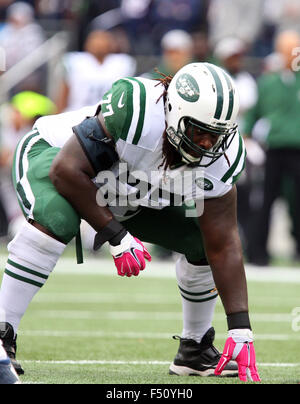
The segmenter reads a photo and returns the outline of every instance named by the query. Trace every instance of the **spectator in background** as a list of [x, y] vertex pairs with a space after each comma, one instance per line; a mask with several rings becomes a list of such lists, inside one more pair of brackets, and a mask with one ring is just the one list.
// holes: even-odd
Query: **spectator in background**
[[151, 20], [153, 41], [156, 46], [160, 44], [160, 40], [164, 34], [171, 30], [180, 29], [190, 33], [199, 30], [206, 32], [207, 30], [207, 16], [208, 0], [164, 0], [166, 1], [153, 0], [149, 12]]
[[1, 106], [0, 115], [0, 125], [1, 129], [0, 144], [0, 194], [6, 214], [11, 233], [10, 236], [14, 236], [16, 230], [18, 226], [18, 219], [22, 218], [22, 213], [18, 205], [11, 179], [11, 170], [13, 162], [13, 157], [15, 149], [22, 136], [30, 131], [36, 119], [42, 116], [55, 113], [55, 105], [50, 99], [40, 94], [29, 91], [24, 91], [14, 96], [9, 103]]
[[291, 30], [296, 30], [300, 35], [300, 4], [299, 0], [265, 0], [265, 17], [269, 22], [273, 24], [278, 35], [281, 31]]
[[263, 24], [263, 11], [264, 1], [260, 0], [253, 0], [249, 1], [241, 0], [210, 0], [210, 4], [208, 14], [208, 18], [210, 38], [211, 46], [215, 46], [221, 39], [228, 37], [235, 36], [241, 39], [250, 47], [259, 35]]
[[17, 2], [8, 7], [6, 17], [6, 24], [0, 35], [0, 45], [6, 50], [6, 55], [7, 67], [10, 68], [24, 58], [44, 42], [45, 38], [42, 28], [37, 23], [34, 18], [34, 9], [28, 4], [24, 2]]
[[14, 1], [12, 0], [0, 0], [0, 32], [3, 27], [3, 24], [5, 20], [7, 7]]
[[[7, 8], [6, 23], [0, 34], [0, 46], [5, 50], [6, 56], [6, 66], [8, 70], [15, 65], [37, 48], [45, 41], [45, 37], [42, 27], [35, 21], [34, 14], [34, 10], [32, 6], [24, 2], [16, 2]], [[32, 89], [39, 90], [41, 78], [39, 72], [33, 74], [24, 81], [23, 81], [15, 92], [21, 89]]]
[[274, 41], [277, 34], [283, 31], [290, 30], [294, 30], [300, 33], [300, 4], [299, 0], [263, 0], [263, 26], [259, 36], [256, 41], [253, 51], [253, 55], [260, 58], [268, 57], [266, 61], [268, 69], [273, 70], [278, 63], [275, 53], [273, 55], [274, 47]]
[[105, 31], [93, 31], [88, 36], [86, 40], [83, 52], [71, 52], [65, 55], [63, 59], [63, 78], [58, 91], [57, 101], [56, 101], [58, 112], [69, 111], [79, 109], [87, 105], [92, 105], [97, 103], [111, 86], [113, 82], [123, 77], [134, 75], [136, 67], [135, 60], [127, 54], [123, 54], [115, 53], [116, 47], [114, 36], [111, 32]]
[[86, 10], [86, 15], [89, 23], [93, 18], [110, 10], [120, 7], [121, 3], [122, 0], [100, 0], [102, 1], [96, 0], [83, 0]]
[[125, 23], [125, 27], [132, 42], [135, 54], [150, 55], [160, 55], [160, 47], [161, 39], [169, 30], [180, 29], [190, 32], [197, 30], [207, 30], [207, 25], [206, 14], [208, 0], [202, 0], [122, 0], [121, 6], [121, 10]]
[[213, 55], [212, 54], [212, 50], [210, 46], [208, 33], [203, 31], [197, 30], [191, 33], [193, 40], [193, 49], [194, 57], [195, 61], [200, 62], [207, 62], [211, 63], [216, 64], [216, 62]]
[[56, 20], [60, 20], [65, 19], [72, 16], [72, 13], [78, 10], [82, 5], [83, 1], [79, 0], [75, 1], [69, 0], [35, 0], [36, 12], [39, 19]]
[[[193, 60], [193, 40], [190, 34], [182, 30], [171, 30], [164, 35], [161, 41], [162, 56], [159, 65], [157, 66], [157, 70], [162, 73], [168, 76], [174, 76], [180, 68], [181, 69], [184, 65], [191, 63]], [[145, 75], [150, 78], [160, 78], [161, 76], [157, 71], [152, 71]]]
[[246, 111], [256, 103], [257, 99], [257, 88], [256, 81], [246, 69], [245, 64], [245, 58], [247, 51], [247, 46], [245, 42], [237, 37], [228, 37], [221, 40], [216, 46], [214, 51], [214, 55], [221, 65], [235, 80], [239, 94], [240, 102], [240, 111], [238, 119], [238, 123], [241, 128], [243, 118]]
[[293, 186], [294, 206], [298, 207], [294, 210], [293, 223], [293, 229], [296, 246], [296, 258], [300, 257], [300, 212], [298, 208], [300, 205], [300, 98], [300, 77], [299, 66], [295, 66], [295, 57], [292, 50], [300, 46], [300, 35], [295, 31], [284, 31], [276, 39], [275, 51], [281, 56], [284, 63], [282, 70], [277, 72], [264, 74], [258, 81], [258, 100], [256, 104], [247, 114], [244, 130], [247, 135], [258, 136], [266, 149], [266, 158], [263, 197], [263, 204], [259, 214], [255, 235], [253, 239], [253, 250], [249, 258], [250, 262], [259, 265], [268, 265], [270, 261], [267, 245], [269, 230], [271, 209], [276, 199], [282, 195], [282, 187], [285, 180], [289, 179]]
[[[227, 70], [230, 75], [234, 78], [239, 95], [240, 103], [240, 109], [237, 120], [241, 134], [243, 132], [244, 120], [246, 112], [256, 104], [258, 95], [256, 80], [246, 69], [245, 64], [245, 57], [247, 53], [247, 46], [244, 41], [236, 37], [229, 37], [221, 40], [216, 46], [214, 50], [214, 56], [221, 66]], [[241, 237], [246, 254], [248, 257], [248, 251], [252, 250], [251, 244], [253, 237], [253, 230], [252, 226], [254, 215], [257, 215], [257, 206], [255, 198], [253, 198], [254, 191], [254, 187], [258, 186], [257, 181], [258, 177], [257, 172], [261, 170], [263, 163], [264, 165], [265, 156], [264, 152], [257, 142], [252, 139], [246, 138], [245, 142], [247, 150], [246, 167], [237, 185], [238, 191], [238, 220], [240, 227]]]
[[[81, 7], [80, 14], [78, 17], [78, 22], [77, 26], [78, 32], [78, 45], [76, 49], [83, 50], [85, 41], [87, 34], [87, 27], [89, 27], [91, 23], [94, 19], [103, 15], [110, 11], [119, 9], [121, 4], [121, 0], [78, 0], [79, 4], [81, 1]], [[93, 28], [93, 30], [106, 30], [110, 28], [102, 26], [98, 26]]]
[[92, 20], [89, 24], [86, 29], [88, 32], [97, 31], [109, 31], [113, 35], [114, 39], [113, 48], [114, 46], [114, 53], [124, 54], [132, 54], [132, 47], [127, 33], [124, 27], [124, 18], [121, 12], [121, 8], [115, 8], [104, 13], [98, 16]]
[[120, 11], [125, 29], [128, 34], [129, 39], [132, 45], [133, 55], [157, 55], [158, 52], [153, 40], [152, 32], [154, 28], [154, 23], [151, 17], [151, 12], [154, 2], [153, 0], [121, 0]]

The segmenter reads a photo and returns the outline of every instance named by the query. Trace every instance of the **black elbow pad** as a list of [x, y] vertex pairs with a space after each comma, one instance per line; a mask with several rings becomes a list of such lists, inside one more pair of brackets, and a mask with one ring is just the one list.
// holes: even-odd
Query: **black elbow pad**
[[73, 131], [80, 143], [96, 174], [101, 171], [109, 169], [119, 160], [119, 156], [115, 150], [113, 141], [107, 137], [97, 117], [89, 117], [82, 122], [78, 125], [73, 127]]

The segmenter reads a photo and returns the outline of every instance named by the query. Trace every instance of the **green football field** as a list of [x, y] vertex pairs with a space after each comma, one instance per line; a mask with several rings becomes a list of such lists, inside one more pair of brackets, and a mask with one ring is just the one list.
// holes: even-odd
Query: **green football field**
[[[21, 379], [23, 383], [62, 384], [133, 384], [146, 385], [150, 384], [175, 385], [241, 383], [236, 379], [186, 377], [168, 376], [168, 368], [178, 349], [178, 343], [171, 336], [181, 334], [181, 303], [174, 274], [173, 264], [154, 261], [138, 278], [124, 279], [117, 276], [112, 261], [101, 258], [88, 258], [83, 265], [77, 266], [74, 258], [64, 257], [42, 290], [38, 293], [22, 321], [18, 338], [18, 357], [27, 373]], [[300, 383], [300, 269], [294, 268], [256, 269], [247, 267], [252, 324], [255, 335], [255, 343], [258, 366], [263, 383], [289, 384]], [[223, 309], [219, 300], [214, 321], [216, 333], [216, 346], [222, 350], [226, 336], [226, 323]], [[0, 255], [1, 270], [5, 265], [5, 255]]]

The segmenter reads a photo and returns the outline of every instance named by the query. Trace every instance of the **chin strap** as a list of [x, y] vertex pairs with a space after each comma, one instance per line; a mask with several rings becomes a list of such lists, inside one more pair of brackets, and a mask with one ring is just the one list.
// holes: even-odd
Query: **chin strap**
[[185, 163], [190, 164], [194, 164], [200, 162], [201, 158], [197, 158], [192, 156], [183, 150], [181, 148], [180, 152], [182, 156], [182, 161]]

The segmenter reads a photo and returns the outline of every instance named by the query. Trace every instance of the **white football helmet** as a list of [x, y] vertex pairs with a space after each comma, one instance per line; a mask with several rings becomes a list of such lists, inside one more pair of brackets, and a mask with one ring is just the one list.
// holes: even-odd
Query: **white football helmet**
[[[233, 79], [222, 69], [212, 64], [206, 63], [191, 63], [179, 70], [174, 77], [169, 85], [165, 107], [167, 127], [167, 136], [169, 140], [175, 147], [182, 156], [183, 160], [189, 164], [205, 167], [209, 166], [224, 154], [228, 148], [237, 132], [237, 127], [236, 120], [239, 109], [239, 101], [237, 91]], [[200, 147], [194, 143], [190, 136], [186, 136], [186, 131], [189, 126], [195, 127], [206, 132], [212, 133], [218, 137], [216, 144], [209, 150]], [[193, 150], [194, 157], [188, 154], [187, 150]]]

